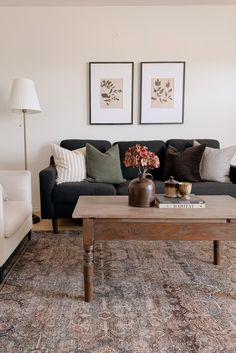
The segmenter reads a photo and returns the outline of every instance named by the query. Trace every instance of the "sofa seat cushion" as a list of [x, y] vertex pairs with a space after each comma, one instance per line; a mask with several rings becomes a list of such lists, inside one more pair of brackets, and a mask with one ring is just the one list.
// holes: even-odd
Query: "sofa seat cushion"
[[117, 195], [128, 195], [128, 188], [130, 181], [127, 181], [120, 184], [117, 184], [116, 187], [116, 191]]
[[236, 197], [236, 185], [232, 183], [228, 182], [223, 183], [219, 182], [209, 181], [200, 181], [202, 182], [197, 182], [192, 184], [192, 193], [198, 195], [228, 195], [234, 197]]
[[[198, 195], [228, 195], [236, 198], [236, 184], [230, 183], [211, 182], [207, 181], [202, 181], [200, 182], [196, 182], [192, 183], [192, 193]], [[130, 182], [131, 181], [127, 181], [121, 184], [117, 185], [116, 184], [116, 189], [117, 195], [128, 195], [128, 186]], [[154, 181], [156, 186], [156, 191], [160, 194], [164, 194], [165, 190], [165, 186], [164, 182], [160, 181]]]
[[115, 187], [111, 184], [101, 183], [92, 183], [84, 181], [80, 182], [69, 182], [60, 184], [55, 186], [52, 197], [54, 202], [59, 203], [76, 203], [78, 199], [79, 196], [86, 195], [115, 195], [116, 191]]
[[[118, 185], [116, 185], [116, 189], [117, 195], [128, 195], [128, 189], [129, 183], [132, 181], [127, 181]], [[156, 188], [156, 192], [159, 193], [164, 193], [164, 182], [160, 181], [154, 181]]]
[[3, 206], [4, 220], [5, 220], [4, 225], [4, 233], [6, 238], [9, 238], [15, 234], [19, 228], [29, 216], [32, 212], [32, 207], [28, 202], [24, 201], [6, 201]]

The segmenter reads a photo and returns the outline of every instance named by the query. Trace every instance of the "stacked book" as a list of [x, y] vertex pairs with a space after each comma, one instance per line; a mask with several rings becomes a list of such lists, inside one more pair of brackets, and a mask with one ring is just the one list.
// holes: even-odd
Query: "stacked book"
[[157, 193], [155, 202], [158, 208], [205, 208], [205, 200], [204, 200], [197, 196], [193, 194], [191, 194], [189, 199], [187, 200], [177, 197], [167, 197], [163, 194], [158, 194]]

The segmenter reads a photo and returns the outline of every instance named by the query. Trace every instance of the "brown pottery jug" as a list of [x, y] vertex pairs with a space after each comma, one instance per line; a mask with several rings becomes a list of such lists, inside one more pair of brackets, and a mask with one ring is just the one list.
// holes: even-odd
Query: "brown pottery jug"
[[137, 178], [131, 181], [128, 188], [128, 192], [129, 204], [130, 206], [141, 207], [150, 207], [154, 205], [155, 203], [155, 193], [156, 191], [155, 186], [152, 175], [148, 173], [141, 173]]

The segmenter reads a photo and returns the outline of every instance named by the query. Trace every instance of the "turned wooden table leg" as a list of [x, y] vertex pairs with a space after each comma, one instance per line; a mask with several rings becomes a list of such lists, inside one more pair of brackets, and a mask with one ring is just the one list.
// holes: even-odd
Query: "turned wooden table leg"
[[89, 219], [85, 218], [87, 219], [83, 219], [83, 235], [84, 257], [84, 279], [85, 301], [88, 302], [92, 302], [93, 298], [93, 267], [94, 269], [93, 260], [94, 236], [94, 226], [93, 219]]
[[220, 265], [220, 242], [219, 240], [215, 240], [213, 241], [214, 253], [214, 265]]
[[85, 297], [85, 301], [88, 302], [92, 302], [93, 298], [93, 246], [85, 246], [84, 249], [84, 281]]

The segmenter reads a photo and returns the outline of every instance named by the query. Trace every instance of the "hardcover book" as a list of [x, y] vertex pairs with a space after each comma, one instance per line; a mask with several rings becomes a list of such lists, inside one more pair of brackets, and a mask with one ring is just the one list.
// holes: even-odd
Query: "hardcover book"
[[202, 199], [194, 194], [190, 194], [190, 199], [186, 200], [182, 199], [178, 197], [175, 198], [167, 197], [163, 194], [156, 194], [156, 203], [157, 207], [162, 208], [205, 208], [205, 200]]

